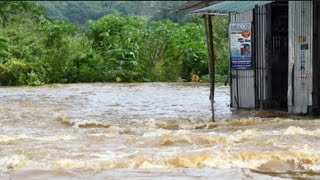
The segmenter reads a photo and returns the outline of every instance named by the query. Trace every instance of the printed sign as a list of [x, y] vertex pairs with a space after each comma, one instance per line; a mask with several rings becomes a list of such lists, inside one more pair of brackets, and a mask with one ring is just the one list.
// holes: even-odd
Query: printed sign
[[308, 44], [300, 44], [300, 78], [307, 78], [306, 67], [306, 52], [308, 49]]
[[251, 24], [250, 22], [244, 23], [231, 23], [229, 27], [229, 40], [230, 62], [230, 66], [232, 70], [240, 69], [244, 70], [248, 70], [253, 68], [252, 62], [251, 43]]

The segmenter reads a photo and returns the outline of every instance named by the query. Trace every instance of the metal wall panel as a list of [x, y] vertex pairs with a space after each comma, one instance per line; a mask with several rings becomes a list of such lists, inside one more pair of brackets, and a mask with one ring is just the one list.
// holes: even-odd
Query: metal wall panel
[[[231, 73], [231, 99], [231, 105], [232, 107], [243, 108], [254, 108], [255, 106], [255, 95], [254, 82], [255, 84], [254, 77], [254, 70], [232, 70]], [[253, 10], [250, 10], [245, 12], [237, 14], [231, 14], [230, 17], [230, 22], [252, 22], [253, 18]]]
[[267, 59], [267, 53], [266, 38], [268, 29], [267, 18], [267, 11], [266, 6], [261, 6], [257, 8], [256, 9], [254, 16], [255, 15], [255, 48], [255, 60], [256, 73], [255, 71], [256, 77], [256, 95], [258, 106], [261, 107], [264, 100], [266, 100], [271, 97], [270, 90], [270, 81], [266, 81], [268, 80], [268, 74], [270, 74], [270, 69], [268, 69]]
[[233, 22], [249, 22], [253, 20], [253, 10], [248, 10], [250, 11], [241, 12], [243, 13], [231, 14], [231, 16], [229, 17], [231, 17], [230, 21]]
[[312, 106], [312, 82], [313, 78], [312, 69], [312, 57], [313, 23], [313, 1], [289, 1], [289, 52], [288, 95], [288, 112], [295, 113], [304, 114], [308, 112], [308, 106]]

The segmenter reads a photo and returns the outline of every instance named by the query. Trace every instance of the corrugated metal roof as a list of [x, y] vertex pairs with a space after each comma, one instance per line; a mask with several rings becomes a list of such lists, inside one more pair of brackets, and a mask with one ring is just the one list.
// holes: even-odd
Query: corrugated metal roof
[[256, 5], [259, 6], [260, 6], [274, 2], [275, 1], [226, 1], [214, 5], [197, 10], [193, 11], [192, 14], [223, 14], [236, 13], [240, 13], [249, 10], [254, 9]]
[[211, 1], [205, 0], [207, 1], [188, 1], [185, 3], [177, 7], [176, 8], [176, 12], [187, 11], [191, 10], [195, 10], [207, 7], [212, 5], [215, 4], [222, 2], [223, 1], [219, 1], [213, 0], [215, 1]]

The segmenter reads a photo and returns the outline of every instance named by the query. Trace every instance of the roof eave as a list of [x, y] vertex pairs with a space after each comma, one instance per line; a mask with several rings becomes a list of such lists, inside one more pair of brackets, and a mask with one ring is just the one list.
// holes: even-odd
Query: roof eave
[[192, 11], [200, 9], [216, 4], [223, 2], [224, 1], [220, 1], [213, 0], [209, 1], [189, 1], [175, 8], [175, 12], [177, 13], [187, 11]]

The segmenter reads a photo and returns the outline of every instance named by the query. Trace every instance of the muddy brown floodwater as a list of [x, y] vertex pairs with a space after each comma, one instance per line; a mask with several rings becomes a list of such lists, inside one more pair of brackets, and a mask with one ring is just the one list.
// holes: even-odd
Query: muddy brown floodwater
[[155, 179], [272, 179], [295, 178], [320, 179], [320, 120], [303, 117], [290, 117], [285, 112], [265, 111], [245, 111], [229, 110], [229, 86], [217, 86], [216, 91], [216, 122], [210, 122], [209, 86], [205, 84], [191, 83], [138, 83], [130, 84], [97, 83], [93, 84], [57, 84], [38, 87], [0, 87], [0, 179]]

